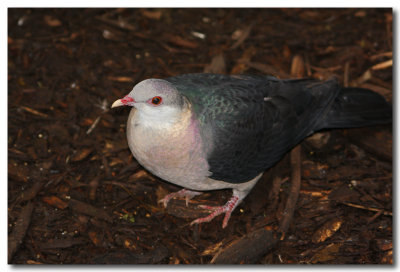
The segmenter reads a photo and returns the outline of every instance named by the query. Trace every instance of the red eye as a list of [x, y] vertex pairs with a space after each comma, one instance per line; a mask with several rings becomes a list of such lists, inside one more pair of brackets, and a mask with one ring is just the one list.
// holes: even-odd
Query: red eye
[[156, 96], [151, 99], [151, 103], [155, 105], [159, 105], [162, 101], [162, 98], [160, 96]]

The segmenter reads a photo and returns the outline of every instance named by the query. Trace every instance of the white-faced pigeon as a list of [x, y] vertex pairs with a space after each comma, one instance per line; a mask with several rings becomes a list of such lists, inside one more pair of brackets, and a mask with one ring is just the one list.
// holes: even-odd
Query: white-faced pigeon
[[208, 222], [224, 212], [223, 228], [227, 226], [231, 213], [250, 191], [265, 171], [279, 161], [283, 155], [306, 137], [321, 129], [358, 127], [390, 123], [392, 119], [392, 108], [381, 95], [366, 89], [356, 88], [341, 88], [334, 79], [324, 82], [308, 79], [281, 80], [271, 76], [224, 75], [212, 74], [185, 74], [179, 76], [162, 79], [147, 79], [137, 84], [129, 94], [113, 103], [112, 107], [124, 106], [133, 106], [127, 122], [127, 138], [130, 149], [137, 161], [149, 171], [162, 179], [183, 187], [184, 189], [166, 196], [161, 201], [166, 206], [169, 200], [178, 196], [186, 197], [186, 201], [204, 191], [220, 189], [233, 189], [233, 195], [225, 205], [219, 207], [201, 206], [212, 211], [208, 216], [194, 220], [192, 224]]

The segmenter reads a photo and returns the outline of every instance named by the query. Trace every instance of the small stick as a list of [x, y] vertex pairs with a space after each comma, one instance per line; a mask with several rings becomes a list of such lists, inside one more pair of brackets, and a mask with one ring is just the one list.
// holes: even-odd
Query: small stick
[[341, 202], [341, 203], [351, 207], [367, 210], [377, 212], [381, 212], [385, 215], [390, 216], [392, 216], [392, 212], [386, 211], [385, 210], [371, 207], [369, 207], [361, 205], [348, 202]]
[[101, 116], [98, 116], [93, 123], [86, 132], [87, 135], [89, 135], [97, 125], [99, 122], [101, 118]]
[[[301, 146], [297, 145], [294, 149], [292, 149], [290, 154], [291, 174], [291, 184], [289, 194], [280, 224], [279, 229], [282, 234], [280, 240], [283, 240], [288, 229], [293, 216], [300, 190], [301, 178]], [[291, 70], [291, 75], [300, 78], [303, 76], [304, 70], [304, 62], [301, 56], [297, 55], [293, 58]]]
[[345, 87], [349, 87], [349, 73], [350, 63], [348, 60], [345, 64], [344, 71], [344, 75], [343, 86]]
[[46, 118], [48, 118], [48, 115], [40, 112], [31, 108], [24, 106], [20, 106], [20, 108], [32, 114]]
[[288, 229], [290, 223], [292, 219], [296, 205], [300, 189], [301, 177], [301, 145], [297, 145], [291, 152], [291, 184], [289, 194], [283, 214], [282, 220], [281, 220], [279, 228], [282, 233], [281, 240], [283, 240]]

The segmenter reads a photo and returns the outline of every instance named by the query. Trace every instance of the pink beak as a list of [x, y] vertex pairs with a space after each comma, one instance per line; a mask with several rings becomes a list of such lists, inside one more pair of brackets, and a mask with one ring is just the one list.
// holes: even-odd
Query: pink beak
[[128, 96], [125, 96], [124, 98], [116, 100], [112, 105], [111, 108], [115, 108], [115, 107], [131, 105], [131, 104], [128, 103], [135, 103], [135, 100], [132, 98]]

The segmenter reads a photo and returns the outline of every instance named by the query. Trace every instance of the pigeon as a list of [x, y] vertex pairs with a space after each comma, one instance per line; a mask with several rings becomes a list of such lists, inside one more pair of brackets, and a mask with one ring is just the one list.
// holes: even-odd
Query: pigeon
[[166, 207], [173, 197], [186, 197], [186, 205], [189, 200], [204, 191], [224, 189], [232, 189], [232, 196], [223, 206], [199, 206], [211, 212], [205, 217], [196, 219], [190, 224], [197, 224], [210, 221], [219, 215], [224, 214], [222, 227], [225, 228], [233, 211], [249, 193], [265, 171], [274, 165], [289, 151], [306, 137], [323, 129], [346, 128], [378, 125], [392, 123], [392, 107], [382, 96], [368, 89], [340, 87], [336, 79], [321, 81], [313, 79], [279, 79], [274, 76], [205, 74], [187, 74], [161, 79], [150, 78], [139, 82], [128, 95], [115, 101], [111, 107], [132, 106], [127, 123], [127, 141], [132, 154], [141, 165], [153, 174], [166, 181], [184, 187], [179, 191], [168, 195], [159, 201]]

